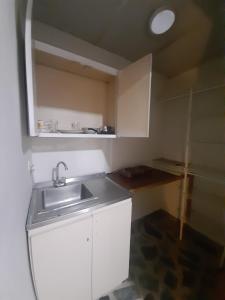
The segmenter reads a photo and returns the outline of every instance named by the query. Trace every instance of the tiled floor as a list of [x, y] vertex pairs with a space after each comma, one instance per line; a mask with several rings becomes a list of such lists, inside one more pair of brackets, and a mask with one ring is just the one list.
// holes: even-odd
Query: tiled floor
[[100, 300], [135, 300], [139, 299], [150, 300], [216, 300], [214, 294], [214, 288], [219, 260], [221, 252], [220, 248], [192, 230], [186, 228], [183, 241], [178, 241], [178, 225], [177, 220], [161, 210], [136, 222], [132, 226], [131, 246], [130, 263], [130, 276], [128, 280], [107, 296], [100, 298]]

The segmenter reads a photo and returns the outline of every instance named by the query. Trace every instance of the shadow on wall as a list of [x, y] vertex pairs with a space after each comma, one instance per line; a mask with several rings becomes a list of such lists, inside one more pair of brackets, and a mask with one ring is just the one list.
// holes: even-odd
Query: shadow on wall
[[25, 45], [24, 41], [25, 31], [25, 21], [26, 5], [27, 1], [25, 0], [21, 0], [23, 1], [16, 1], [17, 8], [16, 11], [18, 12], [17, 21], [17, 42], [18, 64], [18, 74], [20, 101], [20, 118], [21, 138], [22, 136], [21, 144], [23, 152], [24, 153], [30, 152], [29, 151], [31, 147], [30, 142], [30, 138], [28, 137], [27, 116], [27, 102], [26, 88], [25, 65]]
[[56, 151], [54, 152], [67, 151], [74, 151], [89, 150], [93, 150], [100, 149], [104, 151], [105, 148], [108, 148], [110, 142], [106, 139], [98, 139], [92, 138], [94, 139], [86, 138], [70, 138], [31, 138], [32, 140], [32, 152], [49, 152]]
[[34, 166], [34, 172], [33, 174], [35, 182], [45, 181], [51, 180], [51, 176], [52, 170], [56, 165], [58, 161], [62, 160], [66, 162], [69, 169], [65, 174], [63, 169], [62, 172], [62, 176], [72, 177], [82, 175], [101, 172], [109, 172], [111, 168], [111, 142], [107, 140], [91, 139], [63, 139], [56, 138], [48, 139], [32, 138], [32, 159]]
[[[225, 52], [225, 19], [224, 2], [223, 0], [211, 1], [206, 1], [194, 0], [194, 2], [207, 17], [212, 20], [212, 24], [211, 29], [209, 33], [206, 46], [203, 53], [203, 59], [213, 55], [218, 56], [224, 56]], [[208, 45], [214, 45], [210, 53]]]
[[[97, 171], [102, 172], [108, 172], [116, 170], [123, 167], [132, 166], [140, 164], [145, 164], [149, 162], [151, 157], [151, 140], [147, 138], [131, 138], [109, 139], [89, 139], [84, 138], [82, 139], [74, 138], [76, 139], [54, 138], [32, 138], [32, 154], [35, 170], [34, 175], [35, 181], [49, 180], [50, 171], [59, 160], [65, 159], [65, 161], [70, 167], [71, 175], [79, 175], [87, 173], [92, 173]], [[45, 170], [48, 174], [46, 179]]]
[[132, 201], [133, 206], [132, 211], [132, 221], [139, 219], [158, 210], [163, 209], [176, 218], [179, 218], [180, 210], [180, 205], [181, 187], [182, 181], [177, 181], [170, 183], [148, 188], [148, 187], [143, 188], [135, 191]]
[[[191, 1], [183, 1], [178, 5], [182, 5], [182, 9], [178, 10], [181, 15], [178, 15], [177, 22], [190, 23], [188, 28], [184, 31], [171, 43], [158, 52], [155, 57], [154, 67], [158, 70], [163, 70], [166, 75], [171, 78], [175, 76], [197, 66], [198, 65], [212, 58], [223, 55], [225, 50], [224, 35], [225, 26], [224, 21], [224, 1], [222, 0], [213, 1], [209, 0], [193, 0]], [[189, 22], [191, 17], [191, 23]]]
[[79, 112], [84, 112], [98, 114], [104, 114], [105, 112], [106, 101], [108, 90], [108, 84], [99, 80], [95, 80], [90, 78], [86, 78], [78, 75], [63, 71], [47, 67], [40, 65], [36, 65], [37, 89], [37, 99], [39, 107], [49, 107], [59, 109], [73, 110]]

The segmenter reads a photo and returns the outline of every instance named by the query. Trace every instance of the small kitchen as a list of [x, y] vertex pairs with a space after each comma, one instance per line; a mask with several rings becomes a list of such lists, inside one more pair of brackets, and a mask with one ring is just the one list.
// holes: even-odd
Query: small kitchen
[[27, 0], [24, 35], [25, 42], [24, 51], [25, 60], [28, 136], [31, 154], [27, 164], [32, 183], [32, 192], [25, 229], [27, 236], [29, 263], [35, 296], [39, 300], [119, 300], [158, 299], [163, 300], [214, 299], [220, 274], [224, 272], [225, 244], [225, 149], [224, 58], [218, 33], [220, 24], [218, 18], [221, 8], [218, 3], [184, 0], [184, 10], [178, 1], [169, 1], [166, 5], [160, 1], [73, 1]]

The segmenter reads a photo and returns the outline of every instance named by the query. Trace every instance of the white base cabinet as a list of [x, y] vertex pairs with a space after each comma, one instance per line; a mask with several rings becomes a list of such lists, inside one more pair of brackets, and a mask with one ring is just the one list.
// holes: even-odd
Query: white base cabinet
[[34, 233], [30, 232], [30, 252], [32, 267], [33, 278], [36, 291], [36, 295], [39, 300], [51, 300], [49, 299], [60, 300], [64, 299], [68, 300], [72, 300], [76, 299], [83, 300], [91, 299], [91, 278], [92, 228], [92, 219], [90, 215], [82, 218], [79, 218], [68, 221], [63, 221], [58, 224], [54, 224], [37, 229]]
[[125, 202], [125, 201], [99, 210], [94, 213], [93, 222], [93, 267], [92, 272], [93, 294], [93, 299], [97, 299], [120, 284], [124, 279], [128, 278], [129, 264], [130, 235], [131, 219], [131, 202]]
[[131, 216], [131, 199], [128, 199], [97, 210], [92, 213], [87, 214], [61, 221], [38, 228], [30, 230], [28, 234], [31, 268], [36, 295], [38, 300], [60, 300], [64, 299], [69, 300], [94, 300], [105, 294], [113, 289], [128, 277], [129, 265], [130, 238]]

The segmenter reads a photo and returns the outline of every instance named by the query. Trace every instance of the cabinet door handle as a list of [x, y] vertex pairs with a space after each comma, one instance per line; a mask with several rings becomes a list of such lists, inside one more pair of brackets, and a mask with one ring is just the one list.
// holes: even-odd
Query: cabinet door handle
[[88, 238], [86, 238], [86, 241], [89, 242], [91, 240]]

